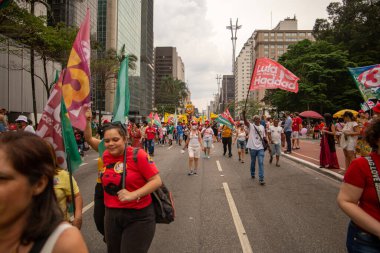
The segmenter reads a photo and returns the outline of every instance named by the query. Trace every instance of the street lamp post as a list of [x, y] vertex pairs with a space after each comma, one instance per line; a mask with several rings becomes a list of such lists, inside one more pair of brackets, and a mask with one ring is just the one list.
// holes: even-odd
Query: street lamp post
[[238, 25], [238, 19], [236, 19], [236, 23], [234, 26], [232, 23], [232, 19], [230, 19], [230, 25], [225, 28], [231, 31], [232, 50], [232, 72], [234, 76], [235, 62], [235, 53], [236, 49], [237, 31], [239, 29], [241, 29], [242, 25]]

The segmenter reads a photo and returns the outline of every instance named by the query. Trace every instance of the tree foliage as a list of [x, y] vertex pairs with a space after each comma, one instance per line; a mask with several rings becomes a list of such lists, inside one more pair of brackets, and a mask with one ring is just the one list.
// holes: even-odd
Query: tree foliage
[[380, 1], [370, 0], [343, 0], [343, 3], [337, 2], [330, 3], [327, 9], [328, 15], [328, 19], [317, 19], [313, 29], [314, 36], [319, 40], [325, 40], [334, 44], [338, 44], [349, 52], [349, 59], [361, 66], [379, 63], [380, 55]]
[[299, 83], [299, 93], [293, 93], [280, 90], [268, 90], [264, 99], [266, 103], [276, 107], [280, 110], [300, 111], [307, 110], [314, 110], [322, 113], [327, 112], [334, 112], [344, 108], [351, 108], [355, 109], [359, 107], [360, 99], [360, 95], [346, 68], [355, 64], [349, 60], [348, 52], [343, 50], [339, 47], [325, 41], [312, 42], [308, 40], [305, 40], [290, 46], [288, 51], [279, 59], [280, 63], [300, 78]]
[[172, 79], [174, 78], [170, 76], [166, 76], [168, 77], [163, 78], [161, 82], [160, 89], [156, 90], [157, 95], [156, 104], [157, 109], [161, 105], [159, 104], [164, 104], [168, 105], [171, 104], [175, 107], [179, 106], [183, 106], [184, 100], [188, 97], [189, 93], [186, 83], [182, 81], [177, 79]]

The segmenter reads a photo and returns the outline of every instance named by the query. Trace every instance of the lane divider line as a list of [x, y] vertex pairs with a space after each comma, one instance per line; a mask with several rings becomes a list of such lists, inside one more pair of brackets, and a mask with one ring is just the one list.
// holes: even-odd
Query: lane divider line
[[247, 235], [240, 217], [238, 211], [231, 193], [227, 183], [223, 181], [223, 186], [226, 196], [230, 209], [237, 232], [242, 248], [242, 252], [245, 253], [251, 253], [253, 252]]
[[166, 148], [169, 150], [174, 147], [172, 146], [174, 145], [170, 146], [169, 148]]
[[95, 158], [97, 159], [93, 159], [96, 161], [100, 158]]
[[219, 160], [216, 160], [217, 167], [219, 172], [222, 172], [222, 170]]
[[80, 166], [80, 167], [88, 164], [89, 163], [82, 163]]

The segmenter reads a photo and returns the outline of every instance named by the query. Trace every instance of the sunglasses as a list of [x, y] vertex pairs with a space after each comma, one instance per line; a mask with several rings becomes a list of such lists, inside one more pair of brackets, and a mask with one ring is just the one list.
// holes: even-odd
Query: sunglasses
[[123, 123], [119, 121], [116, 121], [114, 122], [103, 124], [103, 130], [108, 130], [106, 129], [117, 127], [123, 130], [125, 134], [126, 132], [125, 124], [123, 124]]

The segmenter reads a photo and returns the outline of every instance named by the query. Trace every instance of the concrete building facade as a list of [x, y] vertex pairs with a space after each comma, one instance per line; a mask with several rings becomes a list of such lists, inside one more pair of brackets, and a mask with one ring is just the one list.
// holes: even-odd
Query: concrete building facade
[[[280, 58], [279, 57], [287, 51], [289, 45], [294, 44], [305, 39], [313, 41], [315, 40], [312, 34], [312, 30], [298, 30], [298, 22], [295, 16], [294, 18], [287, 18], [279, 22], [275, 28], [271, 30], [257, 30], [252, 34], [253, 42], [252, 44], [253, 48], [252, 63], [258, 58], [264, 57], [272, 59], [276, 61]], [[250, 97], [254, 99], [259, 102], [261, 102], [265, 95], [265, 90], [255, 90], [250, 93]]]
[[234, 75], [223, 75], [222, 82], [222, 91], [221, 95], [222, 99], [221, 104], [222, 102], [221, 110], [219, 111], [223, 111], [228, 107], [229, 107], [234, 104], [235, 98], [235, 86]]

